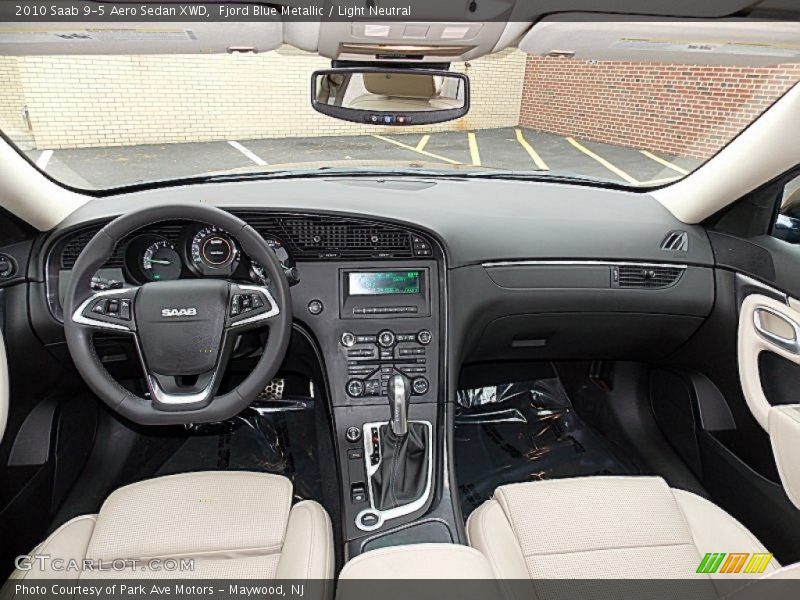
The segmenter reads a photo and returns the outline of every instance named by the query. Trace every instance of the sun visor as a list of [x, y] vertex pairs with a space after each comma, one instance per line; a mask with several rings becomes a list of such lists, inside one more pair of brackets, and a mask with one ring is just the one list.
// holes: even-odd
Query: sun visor
[[696, 65], [745, 66], [753, 67], [796, 62], [800, 62], [800, 23], [792, 22], [761, 21], [749, 19], [729, 19], [710, 21], [679, 19], [658, 19], [633, 16], [613, 22], [598, 21], [595, 15], [583, 13], [574, 13], [540, 21], [527, 33], [519, 44], [519, 48], [533, 55], [567, 57], [582, 60], [643, 62]]
[[57, 23], [0, 23], [0, 55], [62, 55], [66, 54], [91, 55], [198, 54], [218, 54], [234, 52], [267, 52], [282, 45], [283, 33], [280, 21], [270, 22], [248, 22], [218, 23], [182, 22], [146, 23], [115, 22]]

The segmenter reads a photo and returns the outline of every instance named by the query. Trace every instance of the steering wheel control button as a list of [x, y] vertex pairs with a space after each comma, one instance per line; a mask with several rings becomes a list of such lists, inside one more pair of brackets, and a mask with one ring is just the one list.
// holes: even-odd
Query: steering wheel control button
[[310, 301], [307, 307], [308, 312], [312, 315], [316, 316], [322, 313], [324, 309], [324, 304], [319, 300], [315, 299]]
[[417, 341], [423, 345], [429, 345], [433, 338], [432, 333], [428, 330], [420, 330], [417, 335]]
[[378, 335], [377, 341], [380, 346], [384, 348], [388, 348], [392, 347], [395, 343], [396, 339], [394, 332], [387, 330], [382, 330]]
[[119, 317], [124, 320], [131, 320], [131, 301], [128, 299], [122, 299], [120, 302], [119, 313]]
[[349, 332], [344, 332], [341, 337], [341, 342], [342, 346], [349, 348], [356, 344], [356, 337], [353, 333]]
[[0, 279], [6, 279], [10, 278], [15, 274], [16, 268], [15, 264], [12, 258], [6, 255], [0, 255]]
[[365, 385], [361, 380], [355, 379], [349, 380], [346, 387], [348, 395], [357, 398], [363, 396], [365, 391]]
[[356, 443], [360, 441], [362, 433], [360, 428], [355, 426], [351, 426], [346, 429], [345, 436], [346, 440], [351, 443]]
[[416, 395], [422, 395], [428, 392], [429, 388], [429, 384], [428, 380], [423, 377], [420, 377], [413, 380], [412, 385], [413, 390]]

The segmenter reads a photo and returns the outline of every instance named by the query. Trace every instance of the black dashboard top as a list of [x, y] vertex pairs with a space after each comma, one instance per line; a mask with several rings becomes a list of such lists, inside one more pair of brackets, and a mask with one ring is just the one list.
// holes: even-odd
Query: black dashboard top
[[[104, 221], [134, 209], [169, 203], [210, 203], [243, 216], [277, 212], [302, 215], [329, 215], [390, 222], [395, 225], [420, 229], [438, 237], [446, 250], [449, 268], [492, 262], [522, 260], [622, 260], [664, 262], [713, 266], [713, 253], [703, 228], [681, 223], [649, 194], [559, 183], [442, 179], [419, 177], [372, 177], [336, 177], [213, 183], [146, 190], [91, 201], [69, 216], [53, 233]], [[686, 231], [686, 243], [682, 250], [664, 249], [662, 245], [673, 231]]]

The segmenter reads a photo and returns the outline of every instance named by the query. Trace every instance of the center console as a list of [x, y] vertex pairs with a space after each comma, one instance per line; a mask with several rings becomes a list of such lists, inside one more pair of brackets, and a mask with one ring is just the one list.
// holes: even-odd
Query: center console
[[[293, 289], [296, 311], [302, 306], [307, 315], [305, 319], [316, 334], [326, 363], [342, 488], [343, 529], [351, 556], [371, 547], [371, 540], [413, 527], [425, 532], [422, 537], [429, 541], [452, 541], [448, 527], [440, 522], [424, 523], [434, 500], [442, 446], [438, 434], [440, 401], [444, 396], [443, 359], [444, 355], [441, 282], [441, 259], [435, 255], [422, 259], [338, 263], [333, 274], [333, 265], [303, 264], [303, 281]], [[315, 281], [314, 292], [303, 289], [307, 281]]]

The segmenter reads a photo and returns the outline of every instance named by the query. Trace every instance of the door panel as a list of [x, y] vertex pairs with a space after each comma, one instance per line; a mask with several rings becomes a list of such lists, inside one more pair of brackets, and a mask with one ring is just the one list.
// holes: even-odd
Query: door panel
[[[781, 404], [771, 404], [762, 384], [762, 353], [773, 353], [786, 361], [800, 373], [800, 302], [791, 298], [784, 302], [759, 294], [752, 294], [744, 298], [740, 309], [738, 333], [738, 362], [741, 385], [748, 407], [757, 421], [768, 433], [782, 484], [791, 501], [800, 509], [800, 460], [797, 456], [797, 450], [800, 446], [800, 396], [778, 399]], [[798, 394], [793, 389], [790, 394]]]
[[0, 442], [2, 442], [5, 430], [7, 420], [9, 399], [9, 379], [2, 328], [0, 326]]

